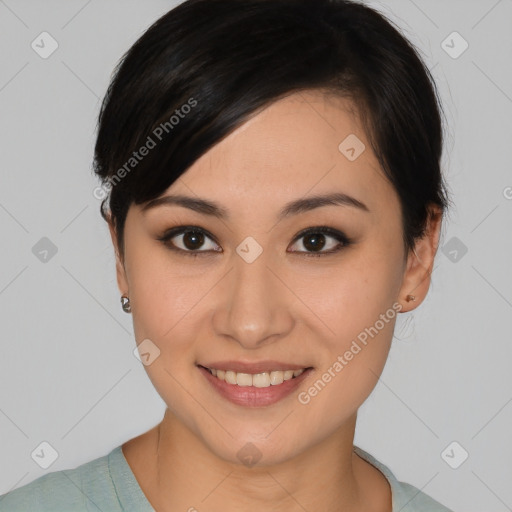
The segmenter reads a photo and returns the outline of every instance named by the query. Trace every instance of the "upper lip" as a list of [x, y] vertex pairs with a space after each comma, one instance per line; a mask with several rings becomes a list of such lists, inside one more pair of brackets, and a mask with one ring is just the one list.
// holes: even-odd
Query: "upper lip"
[[218, 361], [202, 364], [199, 365], [207, 368], [228, 371], [233, 371], [237, 373], [243, 373], [256, 374], [270, 371], [287, 370], [297, 370], [309, 368], [309, 366], [288, 363], [272, 360], [266, 360], [255, 362], [247, 362], [231, 360], [229, 361]]

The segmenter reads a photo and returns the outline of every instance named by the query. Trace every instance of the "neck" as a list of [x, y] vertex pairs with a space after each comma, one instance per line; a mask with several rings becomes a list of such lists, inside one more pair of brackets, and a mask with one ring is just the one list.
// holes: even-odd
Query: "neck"
[[124, 445], [123, 450], [141, 487], [154, 508], [159, 512], [179, 510], [194, 512], [223, 512], [227, 510], [296, 512], [307, 510], [366, 512], [391, 509], [382, 507], [383, 492], [391, 494], [387, 483], [379, 471], [361, 459], [352, 451], [356, 417], [322, 442], [290, 460], [276, 465], [248, 467], [223, 460], [210, 451], [205, 444], [167, 409], [164, 419], [158, 426]]

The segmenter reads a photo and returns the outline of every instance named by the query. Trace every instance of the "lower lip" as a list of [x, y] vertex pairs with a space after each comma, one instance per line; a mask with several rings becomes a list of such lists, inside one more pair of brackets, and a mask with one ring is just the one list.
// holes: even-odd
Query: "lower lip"
[[212, 375], [208, 370], [203, 367], [198, 366], [199, 369], [216, 391], [222, 396], [234, 404], [250, 407], [261, 407], [271, 405], [288, 396], [295, 391], [313, 368], [307, 368], [301, 375], [285, 381], [281, 384], [260, 388], [253, 386], [241, 386], [230, 384]]

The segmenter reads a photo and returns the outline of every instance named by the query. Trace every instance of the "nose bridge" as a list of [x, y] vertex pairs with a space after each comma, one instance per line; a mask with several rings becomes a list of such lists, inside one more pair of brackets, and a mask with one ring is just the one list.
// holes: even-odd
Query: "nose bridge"
[[286, 305], [287, 297], [285, 288], [270, 269], [273, 267], [270, 256], [263, 251], [254, 259], [247, 257], [253, 248], [242, 243], [233, 254], [232, 271], [228, 275], [228, 281], [222, 289], [223, 295], [217, 303], [215, 307], [214, 323], [217, 334], [232, 337], [246, 348], [256, 348], [270, 338], [274, 340], [288, 331], [293, 323], [290, 312]]

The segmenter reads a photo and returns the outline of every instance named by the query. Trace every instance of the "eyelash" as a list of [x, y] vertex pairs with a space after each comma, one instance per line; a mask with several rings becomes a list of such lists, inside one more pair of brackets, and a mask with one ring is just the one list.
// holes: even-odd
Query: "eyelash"
[[[290, 251], [308, 257], [318, 257], [328, 255], [335, 254], [352, 244], [352, 240], [342, 232], [327, 226], [319, 226], [306, 229], [298, 233], [294, 239], [293, 244], [305, 236], [312, 234], [323, 234], [333, 238], [340, 243], [335, 248], [328, 251], [315, 252], [295, 251]], [[156, 239], [160, 241], [168, 248], [184, 255], [194, 257], [212, 254], [211, 250], [203, 251], [196, 250], [196, 251], [181, 249], [170, 243], [171, 239], [179, 235], [191, 232], [200, 233], [211, 239], [215, 244], [219, 245], [213, 236], [207, 231], [196, 226], [179, 226], [168, 230], [161, 236]], [[220, 252], [222, 251], [212, 251], [214, 252]]]

